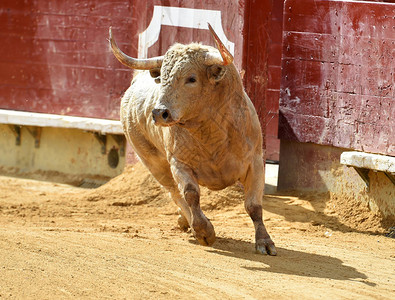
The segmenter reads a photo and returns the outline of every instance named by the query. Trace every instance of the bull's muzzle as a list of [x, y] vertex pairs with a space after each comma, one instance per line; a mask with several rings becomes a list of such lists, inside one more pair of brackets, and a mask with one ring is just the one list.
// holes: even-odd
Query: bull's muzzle
[[152, 109], [152, 116], [155, 123], [155, 125], [164, 126], [169, 126], [174, 124], [175, 122], [172, 117], [170, 111], [167, 109], [162, 108]]

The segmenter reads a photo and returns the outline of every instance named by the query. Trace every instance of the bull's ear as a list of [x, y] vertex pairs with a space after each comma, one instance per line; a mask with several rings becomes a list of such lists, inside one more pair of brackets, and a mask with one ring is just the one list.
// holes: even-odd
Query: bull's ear
[[220, 65], [212, 65], [207, 68], [207, 75], [210, 82], [210, 83], [214, 84], [220, 81], [224, 76], [226, 72], [226, 68], [224, 66]]
[[153, 68], [155, 69], [151, 69], [149, 70], [151, 77], [153, 77], [154, 78], [156, 83], [160, 83], [160, 68]]

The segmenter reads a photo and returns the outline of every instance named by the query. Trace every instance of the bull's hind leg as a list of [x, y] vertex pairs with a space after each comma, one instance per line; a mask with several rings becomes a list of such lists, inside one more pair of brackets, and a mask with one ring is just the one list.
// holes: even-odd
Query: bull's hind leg
[[263, 254], [276, 255], [277, 253], [275, 246], [266, 229], [262, 217], [262, 200], [264, 188], [264, 170], [263, 159], [259, 155], [255, 155], [253, 161], [248, 170], [244, 181], [242, 182], [245, 190], [245, 208], [252, 220], [255, 228], [255, 232], [256, 252]]
[[215, 233], [213, 225], [211, 223], [203, 213], [200, 207], [200, 191], [199, 186], [193, 172], [189, 167], [173, 158], [170, 163], [171, 167], [171, 171], [175, 180], [178, 184], [179, 189], [189, 207], [191, 215], [191, 221], [188, 223], [191, 225], [192, 231], [195, 237], [201, 245], [212, 245], [215, 240]]

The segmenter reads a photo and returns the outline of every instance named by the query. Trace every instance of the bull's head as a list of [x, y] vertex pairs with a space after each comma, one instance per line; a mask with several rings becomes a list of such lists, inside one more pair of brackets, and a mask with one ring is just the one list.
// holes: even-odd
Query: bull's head
[[209, 29], [213, 36], [217, 45], [218, 51], [212, 48], [196, 44], [186, 45], [176, 44], [169, 49], [164, 56], [157, 57], [146, 59], [139, 59], [133, 58], [123, 53], [118, 47], [112, 36], [111, 27], [109, 31], [111, 48], [116, 58], [123, 64], [132, 69], [149, 70], [151, 75], [157, 84], [161, 84], [160, 89], [160, 96], [155, 107], [152, 111], [152, 117], [156, 125], [169, 126], [187, 121], [197, 110], [205, 108], [198, 105], [204, 105], [204, 101], [199, 101], [202, 97], [207, 97], [223, 78], [226, 72], [225, 66], [233, 63], [233, 57], [220, 40], [210, 25], [208, 24]]

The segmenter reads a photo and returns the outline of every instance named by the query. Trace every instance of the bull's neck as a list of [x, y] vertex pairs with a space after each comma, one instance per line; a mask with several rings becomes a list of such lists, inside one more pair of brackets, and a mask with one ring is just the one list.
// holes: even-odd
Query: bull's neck
[[227, 93], [223, 93], [216, 99], [212, 100], [212, 105], [208, 105], [201, 110], [199, 114], [189, 120], [184, 124], [178, 125], [186, 129], [197, 139], [207, 141], [207, 138], [214, 135], [218, 138], [222, 135], [225, 137], [229, 136], [229, 130], [235, 131], [235, 127], [240, 126], [239, 122], [242, 120], [246, 120], [245, 115], [247, 112], [247, 105], [245, 99], [243, 90], [239, 91], [234, 90]]

